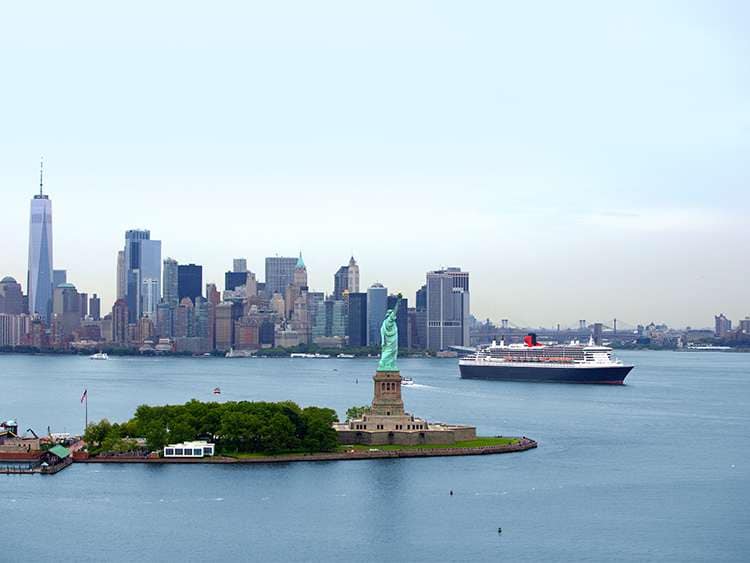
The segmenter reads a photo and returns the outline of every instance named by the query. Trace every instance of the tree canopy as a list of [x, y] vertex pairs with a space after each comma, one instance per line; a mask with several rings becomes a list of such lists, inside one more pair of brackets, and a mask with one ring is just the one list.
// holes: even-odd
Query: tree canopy
[[348, 421], [357, 419], [361, 419], [365, 414], [369, 414], [371, 411], [371, 405], [365, 405], [363, 406], [353, 406], [346, 410], [346, 420]]
[[220, 403], [191, 400], [183, 405], [139, 406], [133, 418], [122, 424], [111, 424], [106, 420], [89, 424], [84, 437], [92, 453], [107, 451], [128, 451], [121, 448], [135, 445], [127, 440], [134, 438], [145, 438], [149, 450], [159, 450], [167, 444], [202, 439], [215, 442], [218, 450], [227, 453], [279, 453], [295, 451], [317, 452], [334, 450], [338, 444], [336, 432], [331, 425], [339, 420], [333, 409], [314, 407], [302, 408], [290, 401], [276, 403], [243, 401]]

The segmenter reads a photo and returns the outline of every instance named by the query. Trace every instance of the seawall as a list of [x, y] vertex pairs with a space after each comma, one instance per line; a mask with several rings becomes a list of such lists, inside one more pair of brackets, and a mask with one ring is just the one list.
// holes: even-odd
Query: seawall
[[308, 462], [383, 459], [486, 455], [520, 452], [538, 447], [537, 442], [529, 438], [523, 438], [513, 444], [489, 446], [454, 448], [433, 448], [366, 451], [356, 450], [344, 452], [304, 454], [285, 454], [273, 456], [266, 456], [239, 458], [217, 456], [196, 459], [188, 458], [159, 458], [128, 456], [99, 456], [82, 459], [76, 458], [75, 463], [135, 463], [158, 464], [228, 464]]

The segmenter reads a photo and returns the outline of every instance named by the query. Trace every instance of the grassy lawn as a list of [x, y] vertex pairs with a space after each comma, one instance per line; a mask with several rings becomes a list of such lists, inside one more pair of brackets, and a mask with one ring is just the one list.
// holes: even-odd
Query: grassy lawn
[[258, 453], [241, 453], [234, 452], [230, 453], [224, 453], [218, 454], [226, 457], [230, 457], [239, 459], [250, 458], [258, 458], [269, 457], [269, 455], [267, 454], [256, 452]]
[[[346, 452], [351, 450], [360, 451], [368, 451], [371, 449], [382, 451], [388, 451], [422, 449], [470, 448], [475, 447], [503, 445], [509, 445], [518, 442], [520, 438], [510, 437], [481, 437], [476, 439], [467, 441], [461, 441], [451, 444], [433, 444], [411, 445], [377, 445], [373, 446], [367, 445], [341, 445], [336, 451], [340, 453]], [[276, 457], [272, 454], [258, 453], [221, 453], [218, 455], [239, 459]], [[278, 454], [286, 456], [289, 455], [304, 456], [307, 452], [297, 451]]]
[[367, 451], [374, 449], [385, 451], [417, 449], [431, 449], [464, 448], [503, 445], [509, 445], [518, 442], [519, 438], [509, 437], [481, 437], [476, 439], [467, 441], [461, 441], [451, 444], [434, 444], [412, 445], [365, 445], [343, 446], [341, 450], [349, 450], [351, 449], [363, 451]]
[[[225, 457], [229, 457], [238, 459], [255, 458], [270, 458], [280, 456], [304, 456], [309, 454], [309, 452], [301, 451], [292, 451], [288, 452], [284, 452], [276, 454], [270, 454], [259, 452], [250, 453], [232, 452], [218, 454]], [[323, 454], [327, 452], [319, 452]], [[326, 453], [332, 453], [331, 451]]]

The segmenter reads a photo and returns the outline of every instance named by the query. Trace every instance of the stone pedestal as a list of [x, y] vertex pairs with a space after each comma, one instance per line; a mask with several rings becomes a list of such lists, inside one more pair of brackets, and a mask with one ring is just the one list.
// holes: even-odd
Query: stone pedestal
[[374, 384], [374, 393], [371, 414], [379, 416], [404, 416], [404, 407], [401, 392], [401, 383], [402, 379], [399, 371], [377, 371], [373, 378]]
[[394, 444], [410, 445], [427, 444], [450, 444], [457, 441], [474, 439], [476, 435], [475, 428], [466, 426], [431, 423], [405, 412], [401, 392], [402, 379], [399, 371], [391, 371], [377, 370], [373, 378], [374, 384], [374, 395], [370, 412], [357, 419], [334, 425], [342, 444], [367, 444], [371, 445]]

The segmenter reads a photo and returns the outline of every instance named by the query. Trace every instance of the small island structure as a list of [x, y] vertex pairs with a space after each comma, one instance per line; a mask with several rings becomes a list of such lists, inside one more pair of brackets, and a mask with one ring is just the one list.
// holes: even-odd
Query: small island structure
[[334, 425], [340, 443], [347, 445], [441, 445], [452, 444], [476, 439], [476, 428], [472, 426], [431, 422], [417, 417], [405, 411], [401, 392], [402, 378], [397, 364], [398, 344], [398, 330], [396, 321], [399, 298], [393, 308], [388, 310], [381, 326], [381, 357], [374, 378], [374, 395], [371, 407], [362, 417]]

